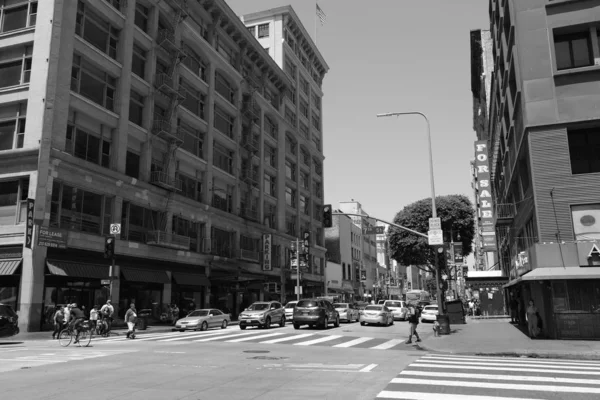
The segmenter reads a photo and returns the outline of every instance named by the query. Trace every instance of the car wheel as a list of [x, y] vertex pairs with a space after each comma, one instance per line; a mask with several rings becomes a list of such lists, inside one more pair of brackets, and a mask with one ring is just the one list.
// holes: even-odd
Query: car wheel
[[240, 329], [243, 330], [247, 329], [246, 328], [246, 326], [244, 325], [240, 325]]
[[340, 323], [339, 316], [337, 317], [336, 318], [334, 322], [334, 327], [339, 327], [340, 325]]
[[227, 320], [223, 320], [221, 327], [221, 329], [226, 329], [227, 327]]
[[269, 317], [268, 316], [265, 322], [264, 327], [265, 329], [269, 329], [271, 326], [271, 318]]
[[202, 331], [206, 331], [208, 329], [208, 325], [206, 321], [204, 321], [201, 326], [200, 330]]
[[327, 329], [329, 322], [329, 320], [327, 316], [326, 316], [323, 321], [323, 323], [321, 327], [323, 329]]
[[300, 329], [300, 325], [298, 324], [293, 324], [294, 329]]
[[363, 321], [359, 323], [362, 325], [360, 326], [365, 326], [366, 323]]

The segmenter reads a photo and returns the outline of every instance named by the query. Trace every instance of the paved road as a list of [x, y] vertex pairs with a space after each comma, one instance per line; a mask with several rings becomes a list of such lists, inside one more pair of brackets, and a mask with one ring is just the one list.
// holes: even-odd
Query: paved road
[[600, 362], [520, 358], [481, 357], [428, 354], [413, 362], [393, 379], [385, 389], [378, 394], [377, 399], [436, 400], [506, 400], [510, 399], [521, 400], [537, 399], [558, 400], [600, 399]]

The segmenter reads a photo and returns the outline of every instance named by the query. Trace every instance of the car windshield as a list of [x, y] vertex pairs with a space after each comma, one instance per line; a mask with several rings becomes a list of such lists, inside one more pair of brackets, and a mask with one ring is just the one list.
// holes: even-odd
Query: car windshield
[[297, 303], [295, 302], [291, 303], [287, 303], [285, 306], [286, 309], [292, 309], [296, 307]]
[[269, 308], [269, 303], [254, 303], [247, 308], [252, 311], [252, 310], [256, 311], [261, 310], [268, 310]]
[[374, 305], [370, 305], [365, 308], [365, 310], [371, 310], [380, 311], [384, 308], [382, 306]]
[[400, 301], [387, 301], [385, 304], [385, 306], [390, 307], [402, 307], [402, 305]]
[[207, 316], [208, 314], [208, 310], [197, 310], [192, 312], [187, 316], [190, 317], [198, 317]]
[[334, 308], [348, 308], [348, 303], [335, 303], [333, 304]]
[[4, 305], [0, 304], [0, 315], [7, 315], [12, 317], [16, 316], [16, 314], [11, 307]]
[[317, 301], [311, 300], [300, 300], [297, 305], [297, 307], [302, 307], [306, 308], [313, 307], [318, 307], [318, 305]]

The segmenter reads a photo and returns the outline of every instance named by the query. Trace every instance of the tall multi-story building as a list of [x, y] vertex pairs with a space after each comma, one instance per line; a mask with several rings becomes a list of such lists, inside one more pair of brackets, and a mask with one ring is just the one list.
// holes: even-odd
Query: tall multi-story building
[[493, 42], [492, 51], [495, 64], [492, 79], [489, 108], [489, 162], [498, 250], [503, 269], [509, 273], [510, 282], [505, 286], [521, 300], [524, 311], [530, 299], [534, 301], [543, 321], [545, 334], [552, 338], [599, 338], [600, 280], [600, 210], [600, 156], [596, 151], [600, 121], [597, 106], [600, 95], [599, 75], [600, 51], [597, 26], [600, 21], [600, 5], [590, 1], [489, 0], [490, 29]]
[[[2, 2], [0, 9], [0, 242], [0, 300], [16, 307], [22, 331], [45, 329], [47, 312], [55, 305], [76, 302], [90, 307], [111, 298], [121, 314], [130, 302], [151, 310], [158, 319], [165, 304], [176, 303], [183, 309], [211, 305], [236, 315], [242, 305], [260, 299], [293, 293], [285, 247], [304, 230], [313, 232], [312, 262], [302, 278], [322, 289], [325, 251], [319, 204], [322, 200], [322, 148], [307, 140], [285, 97], [298, 85], [269, 55], [260, 42], [223, 0], [196, 2], [177, 0], [16, 1]], [[106, 237], [117, 231], [116, 223], [121, 224], [115, 247], [116, 262], [103, 258]], [[326, 70], [313, 68], [309, 87], [320, 89]], [[264, 292], [264, 282], [279, 282], [285, 289], [279, 293]], [[310, 174], [286, 162], [309, 159]], [[317, 46], [305, 39], [302, 50], [314, 56]], [[275, 22], [262, 29], [262, 37], [275, 35]], [[299, 19], [290, 11], [287, 25], [302, 27]]]
[[386, 298], [392, 298], [397, 299], [402, 297], [403, 277], [406, 268], [400, 268], [399, 264], [389, 256], [390, 252], [389, 241], [390, 231], [389, 233], [390, 225], [378, 221], [376, 225], [384, 229], [383, 234], [376, 234], [377, 256], [377, 261], [381, 269], [384, 269], [385, 277], [383, 285], [385, 289], [384, 293]]
[[332, 218], [332, 227], [325, 229], [325, 243], [327, 250], [327, 263], [325, 272], [327, 287], [327, 293], [338, 297], [338, 301], [352, 302], [356, 300], [355, 283], [360, 281], [360, 276], [356, 274], [354, 266], [355, 254], [354, 256], [355, 249], [353, 244], [360, 236], [359, 231], [349, 216], [341, 215], [334, 215]]

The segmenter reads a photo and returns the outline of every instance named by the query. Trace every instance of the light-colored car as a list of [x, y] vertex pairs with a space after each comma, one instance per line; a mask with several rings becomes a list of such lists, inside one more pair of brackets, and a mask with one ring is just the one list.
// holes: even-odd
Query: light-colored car
[[284, 309], [280, 302], [272, 301], [270, 302], [256, 302], [251, 305], [242, 312], [239, 317], [239, 325], [242, 330], [249, 326], [255, 326], [267, 329], [270, 328], [272, 323], [278, 323], [281, 327], [285, 327], [286, 318]]
[[337, 312], [338, 310], [340, 320], [348, 322], [359, 321], [360, 316], [358, 310], [350, 303], [334, 303], [333, 305]]
[[438, 313], [438, 305], [426, 305], [423, 309], [421, 313], [421, 322], [432, 322], [436, 321]]
[[230, 315], [223, 312], [217, 309], [197, 309], [188, 314], [185, 318], [180, 319], [176, 321], [174, 331], [178, 330], [182, 332], [186, 330], [199, 330], [204, 331], [209, 328], [218, 327], [225, 329], [231, 321]]
[[293, 321], [293, 317], [294, 309], [298, 301], [291, 301], [287, 303], [284, 308], [285, 309], [285, 313], [286, 321]]
[[383, 305], [390, 309], [392, 313], [395, 320], [406, 320], [408, 312], [408, 309], [405, 302], [400, 300], [386, 300]]
[[382, 305], [369, 305], [361, 312], [360, 317], [360, 324], [363, 326], [367, 324], [375, 324], [388, 326], [393, 325], [394, 321], [393, 315], [391, 311], [386, 307]]

